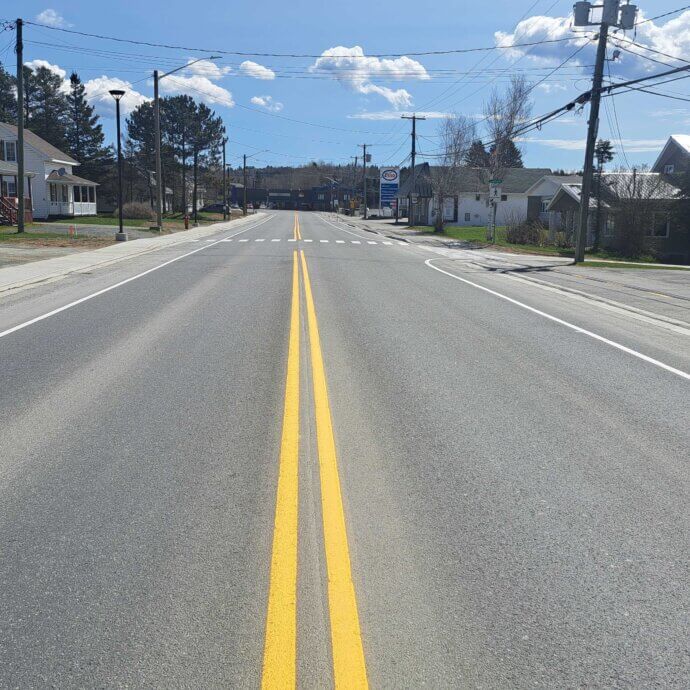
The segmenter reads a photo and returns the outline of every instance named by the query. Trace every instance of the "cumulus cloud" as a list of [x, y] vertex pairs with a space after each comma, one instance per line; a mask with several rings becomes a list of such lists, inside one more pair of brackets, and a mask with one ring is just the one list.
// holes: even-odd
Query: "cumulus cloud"
[[[569, 64], [574, 65], [584, 65], [593, 63], [596, 49], [595, 43], [573, 32], [571, 17], [532, 16], [519, 22], [512, 33], [497, 31], [494, 35], [496, 45], [503, 46], [514, 44], [562, 39], [569, 39], [556, 43], [549, 43], [521, 48], [509, 48], [502, 52], [506, 57], [513, 60], [524, 57], [538, 65], [555, 66], [570, 56], [577, 47], [586, 46]], [[635, 42], [665, 53], [671, 56], [680, 58], [690, 53], [690, 11], [687, 11], [661, 25], [650, 22], [640, 23], [636, 29]], [[619, 61], [612, 70], [619, 75], [627, 75], [658, 71], [662, 66], [622, 49]], [[627, 41], [632, 39], [619, 31], [611, 31], [609, 45], [612, 50], [616, 47], [616, 38], [620, 37]], [[642, 48], [621, 42], [622, 47], [636, 53], [667, 60], [662, 57], [651, 55]], [[638, 23], [646, 18], [641, 11], [638, 16]]]
[[62, 79], [66, 79], [66, 71], [57, 65], [52, 64], [45, 60], [41, 59], [34, 59], [34, 60], [25, 62], [24, 65], [30, 68], [35, 72], [38, 68], [43, 67], [58, 75]]
[[151, 99], [136, 91], [130, 82], [122, 79], [102, 75], [84, 83], [86, 95], [90, 103], [96, 107], [99, 115], [110, 118], [115, 117], [115, 102], [109, 91], [115, 89], [125, 90], [125, 94], [120, 101], [120, 107], [123, 115], [127, 115], [138, 106], [143, 104]]
[[38, 14], [35, 19], [37, 23], [47, 26], [59, 28], [63, 28], [71, 26], [65, 20], [55, 9], [47, 8]]
[[261, 80], [271, 80], [275, 79], [275, 73], [273, 70], [253, 61], [247, 60], [240, 64], [239, 72], [245, 76], [246, 76]]
[[207, 77], [199, 75], [177, 75], [160, 80], [160, 92], [172, 95], [187, 94], [192, 95], [196, 99], [204, 102], [209, 105], [220, 105], [231, 108], [236, 105], [231, 92], [215, 83]]
[[232, 72], [231, 66], [220, 66], [214, 62], [209, 60], [202, 60], [195, 62], [191, 59], [188, 62], [188, 66], [183, 72], [183, 74], [191, 74], [205, 77], [212, 80], [217, 80]]
[[283, 108], [283, 104], [279, 102], [273, 100], [272, 96], [255, 96], [250, 99], [250, 102], [253, 104], [262, 107], [271, 112], [280, 112]]
[[[347, 115], [348, 119], [372, 120], [377, 121], [396, 120], [400, 119], [402, 115], [412, 115], [412, 113], [405, 113], [395, 109], [390, 111], [364, 112]], [[443, 119], [453, 116], [449, 113], [436, 111], [418, 111], [416, 115], [430, 119]]]
[[412, 103], [412, 96], [405, 88], [395, 89], [375, 84], [373, 79], [383, 79], [400, 81], [407, 80], [425, 80], [430, 78], [424, 66], [417, 61], [405, 56], [393, 59], [383, 59], [365, 56], [363, 49], [359, 46], [348, 47], [336, 46], [324, 51], [310, 68], [311, 72], [328, 74], [348, 88], [363, 95], [375, 94], [383, 97], [396, 109], [408, 108]]

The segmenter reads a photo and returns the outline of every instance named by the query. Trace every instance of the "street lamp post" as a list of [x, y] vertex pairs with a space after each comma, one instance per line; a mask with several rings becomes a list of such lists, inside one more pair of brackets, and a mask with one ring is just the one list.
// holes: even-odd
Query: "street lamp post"
[[223, 140], [223, 168], [222, 166], [223, 172], [223, 221], [227, 220], [227, 181], [226, 158], [226, 146], [228, 139], [226, 136]]
[[118, 203], [119, 231], [115, 236], [116, 241], [127, 241], [128, 237], [123, 228], [123, 175], [122, 166], [121, 143], [120, 106], [120, 101], [126, 91], [114, 89], [109, 92], [111, 96], [115, 99], [116, 105], [116, 120], [117, 142], [118, 178]]
[[[159, 74], [158, 70], [154, 70], [153, 74], [154, 86], [154, 107], [156, 178], [156, 225], [158, 232], [162, 231], [163, 200], [165, 195], [165, 191], [163, 187], [162, 178], [161, 141], [160, 112], [159, 85], [159, 81], [165, 77], [187, 68], [194, 64], [203, 60], [215, 60], [220, 58], [217, 56], [201, 57], [180, 67], [163, 74]], [[183, 189], [183, 194], [187, 193]]]

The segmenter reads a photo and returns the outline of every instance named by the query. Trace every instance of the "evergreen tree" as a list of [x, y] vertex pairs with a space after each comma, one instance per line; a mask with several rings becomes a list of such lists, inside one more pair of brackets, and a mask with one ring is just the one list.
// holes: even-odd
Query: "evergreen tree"
[[476, 168], [486, 168], [489, 164], [489, 155], [484, 146], [481, 140], [477, 139], [472, 143], [465, 156], [463, 162], [466, 166]]
[[94, 107], [88, 104], [84, 86], [76, 73], [72, 73], [70, 77], [70, 91], [67, 97], [69, 108], [69, 116], [66, 135], [69, 153], [80, 163], [79, 174], [85, 178], [100, 182], [113, 162], [113, 155], [110, 147], [104, 147], [104, 136], [98, 115], [94, 114]]
[[212, 159], [217, 157], [218, 147], [225, 133], [225, 129], [222, 123], [222, 119], [203, 103], [198, 106], [197, 116], [193, 123], [191, 134], [191, 142], [193, 162], [193, 209], [195, 220], [197, 215], [198, 170], [201, 156], [206, 153]]
[[[520, 151], [512, 139], [507, 139], [501, 143], [501, 168], [523, 168], [524, 166]], [[493, 154], [496, 150], [496, 143], [490, 147], [490, 153]]]
[[[181, 189], [179, 210], [185, 213], [187, 206], [187, 163], [191, 150], [192, 132], [197, 115], [197, 105], [192, 97], [186, 95], [163, 98], [161, 104], [161, 123], [162, 135], [167, 148], [171, 151], [172, 155], [171, 165], [179, 161], [181, 168]], [[164, 168], [164, 183], [166, 179], [166, 168]]]
[[4, 66], [0, 63], [0, 122], [16, 124], [17, 120], [17, 102], [15, 94], [16, 81], [14, 77], [5, 70]]
[[63, 83], [61, 77], [45, 67], [38, 67], [35, 71], [31, 70], [25, 73], [26, 88], [27, 127], [33, 132], [57, 148], [64, 151], [68, 148], [67, 143], [67, 135], [68, 103], [62, 88]]

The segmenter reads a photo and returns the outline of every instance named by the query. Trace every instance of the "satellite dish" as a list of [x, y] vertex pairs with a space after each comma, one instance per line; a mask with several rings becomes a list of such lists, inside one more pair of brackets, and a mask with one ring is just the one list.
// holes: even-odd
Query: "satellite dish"
[[66, 170], [64, 167], [58, 169], [58, 173], [60, 176], [64, 176], [66, 174]]

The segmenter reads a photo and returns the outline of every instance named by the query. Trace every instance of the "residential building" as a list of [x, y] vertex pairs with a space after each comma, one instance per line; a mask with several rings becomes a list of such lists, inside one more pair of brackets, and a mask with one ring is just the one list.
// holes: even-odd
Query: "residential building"
[[[671, 211], [673, 202], [677, 198], [678, 188], [664, 175], [654, 172], [632, 171], [624, 172], [608, 172], [601, 175], [601, 202], [599, 208], [596, 197], [591, 197], [587, 236], [587, 247], [594, 243], [598, 217], [600, 247], [618, 250], [625, 245], [628, 234], [634, 231], [631, 225], [631, 206], [636, 206], [635, 219], [643, 225], [644, 245], [651, 252], [663, 260], [676, 263], [690, 263], [690, 240], [687, 229], [674, 222]], [[562, 220], [561, 230], [569, 241], [573, 241], [579, 220], [581, 196], [581, 182], [564, 182], [547, 207], [548, 212], [560, 212]]]
[[665, 145], [651, 169], [652, 172], [667, 174], [668, 175], [682, 173], [690, 170], [690, 135], [686, 134], [675, 134], [670, 136]]
[[[0, 224], [7, 225], [15, 225], [17, 221], [18, 200], [17, 195], [17, 179], [18, 173], [16, 161], [16, 148], [9, 146], [13, 142], [0, 141]], [[31, 222], [33, 217], [31, 200], [33, 173], [29, 172], [24, 176], [25, 202], [25, 222]]]
[[581, 185], [582, 177], [578, 175], [544, 175], [526, 191], [527, 199], [527, 213], [526, 220], [531, 221], [538, 221], [549, 229], [550, 240], [553, 240], [556, 232], [561, 230], [562, 219], [560, 212], [548, 210], [549, 205], [555, 195], [566, 184]]
[[[50, 144], [26, 128], [24, 134], [24, 158], [25, 172], [32, 178], [26, 197], [31, 199], [33, 217], [43, 219], [52, 216], [69, 216], [96, 215], [96, 183], [73, 174], [73, 170], [80, 163]], [[16, 163], [17, 129], [14, 125], [0, 122], [0, 147], [5, 163]]]
[[[485, 226], [489, 220], [490, 212], [488, 180], [490, 175], [488, 170], [476, 168], [463, 167], [457, 169], [451, 186], [452, 192], [445, 197], [442, 211], [445, 222], [463, 226]], [[498, 225], [527, 220], [528, 214], [528, 190], [546, 175], [551, 175], [551, 170], [547, 168], [509, 168], [502, 174], [501, 197], [498, 203], [496, 219]], [[433, 225], [437, 212], [438, 203], [433, 191], [433, 176], [436, 168], [426, 163], [415, 166], [415, 191], [417, 197], [414, 224]], [[396, 197], [401, 208], [401, 213], [406, 212], [407, 198], [411, 191], [412, 181], [411, 169], [404, 173], [401, 185]]]

